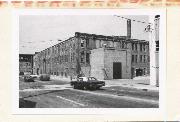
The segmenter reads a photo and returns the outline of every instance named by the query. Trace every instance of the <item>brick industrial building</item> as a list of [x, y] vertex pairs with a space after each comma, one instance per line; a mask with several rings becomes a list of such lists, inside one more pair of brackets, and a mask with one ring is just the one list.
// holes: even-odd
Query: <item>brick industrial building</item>
[[55, 45], [35, 54], [34, 59], [33, 74], [41, 74], [46, 73], [59, 76], [66, 77], [76, 77], [79, 73], [85, 76], [93, 76], [99, 79], [129, 79], [138, 76], [149, 75], [150, 73], [149, 46], [149, 42], [144, 40], [131, 39], [130, 23], [129, 23], [127, 36], [108, 36], [91, 34], [83, 33], [76, 32], [74, 37], [72, 37]]
[[19, 72], [24, 72], [22, 73], [26, 72], [31, 73], [33, 72], [33, 54], [19, 54]]

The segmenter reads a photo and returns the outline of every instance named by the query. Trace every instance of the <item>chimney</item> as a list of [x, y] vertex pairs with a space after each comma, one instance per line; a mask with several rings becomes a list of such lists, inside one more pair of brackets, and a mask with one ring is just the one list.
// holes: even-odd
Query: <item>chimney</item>
[[130, 39], [131, 37], [131, 20], [129, 18], [127, 21], [127, 38]]

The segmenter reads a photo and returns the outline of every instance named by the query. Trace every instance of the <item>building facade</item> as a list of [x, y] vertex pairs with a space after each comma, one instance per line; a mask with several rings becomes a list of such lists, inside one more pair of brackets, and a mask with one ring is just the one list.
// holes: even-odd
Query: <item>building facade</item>
[[43, 74], [45, 73], [65, 77], [75, 77], [79, 74], [86, 76], [93, 76], [99, 79], [119, 79], [123, 78], [127, 79], [139, 76], [145, 75], [149, 75], [149, 42], [144, 40], [139, 40], [131, 39], [127, 36], [108, 36], [91, 34], [83, 33], [76, 32], [74, 37], [72, 37], [55, 45], [35, 54], [34, 57], [33, 74]]
[[33, 73], [33, 54], [19, 54], [19, 72], [24, 72], [22, 73], [28, 72], [29, 73]]
[[132, 77], [147, 75], [151, 74], [150, 73], [150, 63], [149, 48], [149, 42], [142, 40], [132, 40], [129, 42], [127, 43], [130, 43], [129, 49], [131, 50], [131, 57], [132, 55], [131, 62], [131, 67]]

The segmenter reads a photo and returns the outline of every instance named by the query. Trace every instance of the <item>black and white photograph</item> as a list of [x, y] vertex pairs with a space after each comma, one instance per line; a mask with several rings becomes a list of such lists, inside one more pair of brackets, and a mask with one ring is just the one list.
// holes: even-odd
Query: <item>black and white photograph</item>
[[23, 14], [18, 16], [18, 58], [17, 70], [18, 72], [18, 93], [19, 97], [18, 106], [20, 108], [159, 108], [160, 104], [160, 90], [161, 85], [160, 76], [160, 59], [161, 42], [159, 41], [166, 41], [162, 39], [161, 27], [162, 17], [160, 13], [146, 14], [132, 13], [132, 10], [128, 10], [131, 11], [127, 13], [117, 12], [111, 12], [111, 14], [89, 13], [80, 14], [74, 13], [71, 14], [67, 12], [53, 15], [47, 14], [40, 14], [36, 15], [30, 14]]

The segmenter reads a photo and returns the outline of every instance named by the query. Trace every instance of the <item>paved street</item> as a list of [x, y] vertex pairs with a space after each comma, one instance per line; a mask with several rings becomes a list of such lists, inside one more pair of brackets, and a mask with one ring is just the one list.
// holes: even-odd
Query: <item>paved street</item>
[[68, 82], [62, 81], [38, 81], [29, 83], [27, 82], [23, 82], [21, 78], [20, 79], [20, 107], [45, 108], [157, 108], [158, 106], [159, 93], [156, 91], [143, 89], [139, 89], [127, 87], [124, 87], [116, 85], [108, 85], [104, 87], [103, 87], [99, 90], [82, 90], [74, 89], [70, 86]]

